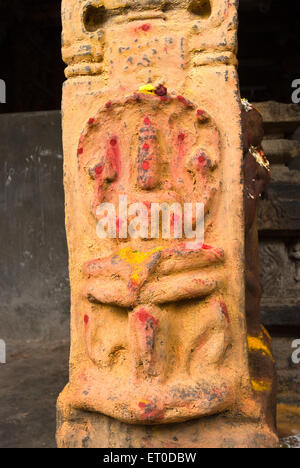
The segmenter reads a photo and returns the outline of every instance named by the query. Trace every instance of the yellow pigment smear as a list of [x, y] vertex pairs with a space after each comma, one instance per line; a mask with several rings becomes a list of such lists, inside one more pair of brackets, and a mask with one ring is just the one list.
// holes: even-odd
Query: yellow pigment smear
[[139, 401], [139, 403], [143, 403], [143, 404], [147, 405], [150, 403], [146, 400], [143, 399]]
[[252, 387], [255, 392], [263, 392], [270, 391], [272, 387], [272, 383], [269, 381], [265, 380], [261, 380], [257, 381], [258, 380], [251, 379], [251, 383]]
[[140, 278], [139, 279], [139, 274], [143, 269], [143, 265], [153, 254], [162, 250], [162, 247], [158, 247], [151, 250], [152, 251], [145, 252], [134, 250], [129, 247], [127, 247], [120, 250], [118, 254], [120, 258], [126, 261], [129, 265], [133, 266], [133, 272], [131, 276], [131, 280], [135, 282], [139, 282]]
[[248, 336], [248, 347], [250, 351], [261, 351], [264, 355], [268, 355], [274, 362], [274, 359], [270, 350], [264, 343], [263, 340], [263, 335], [261, 334], [260, 333], [259, 337]]
[[156, 89], [153, 85], [149, 84], [146, 85], [142, 86], [141, 86], [138, 91], [139, 93], [150, 94], [152, 95], [155, 94], [155, 89]]
[[263, 115], [261, 111], [258, 107], [254, 107], [253, 105], [253, 107], [263, 118]]

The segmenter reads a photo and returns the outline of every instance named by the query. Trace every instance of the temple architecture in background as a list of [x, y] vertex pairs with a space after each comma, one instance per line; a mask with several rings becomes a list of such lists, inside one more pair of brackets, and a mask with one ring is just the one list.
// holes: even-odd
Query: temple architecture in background
[[[178, 0], [108, 1], [64, 0], [62, 9], [63, 27], [63, 58], [67, 65], [63, 97], [63, 127], [67, 232], [71, 288], [71, 336], [70, 381], [58, 399], [57, 444], [63, 447], [276, 447], [275, 410], [276, 387], [270, 337], [259, 321], [260, 296], [256, 218], [258, 200], [269, 178], [269, 165], [262, 150], [263, 126], [260, 113], [247, 102], [240, 99], [237, 71], [237, 2], [221, 0]], [[186, 237], [184, 229], [181, 238], [166, 238], [161, 231], [153, 237], [140, 228], [140, 236], [130, 236], [127, 230], [136, 214], [133, 210], [126, 219], [118, 217], [113, 236], [100, 240], [98, 226], [103, 216], [98, 206], [119, 206], [120, 196], [125, 197], [129, 205], [143, 203], [143, 216], [151, 215], [154, 203], [183, 206], [188, 203], [202, 203], [205, 215], [204, 243]], [[169, 220], [174, 233], [178, 214], [174, 209]]]

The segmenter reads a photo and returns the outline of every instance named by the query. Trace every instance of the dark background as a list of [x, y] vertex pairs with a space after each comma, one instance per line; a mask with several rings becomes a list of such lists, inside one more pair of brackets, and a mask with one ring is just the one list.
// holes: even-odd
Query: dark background
[[[0, 0], [0, 39], [1, 61], [0, 78], [5, 80], [7, 87], [7, 105], [0, 105], [0, 113], [54, 110], [60, 108], [61, 94], [61, 84], [64, 79], [60, 48], [61, 23], [60, 18], [60, 0]], [[239, 58], [240, 64], [239, 69], [242, 95], [252, 101], [262, 101], [273, 100], [283, 102], [291, 102], [291, 84], [293, 80], [300, 77], [300, 61], [296, 59], [300, 48], [300, 30], [299, 26], [300, 10], [300, 2], [293, 0], [240, 0]]]

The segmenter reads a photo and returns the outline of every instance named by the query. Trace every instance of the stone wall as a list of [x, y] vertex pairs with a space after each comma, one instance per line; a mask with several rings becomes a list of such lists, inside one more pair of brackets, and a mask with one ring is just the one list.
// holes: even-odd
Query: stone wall
[[1, 188], [0, 193], [0, 211], [1, 215], [0, 232], [1, 243], [0, 248], [0, 338], [7, 340], [16, 339], [32, 339], [50, 337], [66, 337], [68, 333], [69, 305], [69, 289], [67, 269], [67, 254], [64, 225], [64, 196], [62, 182], [63, 171], [62, 166], [63, 159], [61, 145], [61, 122], [60, 111], [22, 114], [6, 114], [0, 116], [0, 150], [1, 154], [0, 171]]
[[259, 217], [261, 268], [261, 274], [263, 290], [262, 312], [265, 325], [270, 326], [286, 326], [291, 327], [300, 326], [300, 107], [296, 105], [289, 105], [272, 102], [256, 103], [264, 118], [265, 132], [264, 149], [271, 163], [272, 171], [272, 181], [263, 196], [260, 204]]

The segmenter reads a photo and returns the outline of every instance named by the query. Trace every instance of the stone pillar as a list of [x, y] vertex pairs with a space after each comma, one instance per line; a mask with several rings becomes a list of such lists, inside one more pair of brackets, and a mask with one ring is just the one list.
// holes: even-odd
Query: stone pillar
[[[240, 100], [236, 67], [237, 2], [221, 0], [63, 0], [63, 57], [67, 65], [63, 97], [63, 126], [67, 231], [71, 288], [71, 336], [70, 381], [58, 399], [57, 443], [60, 447], [273, 447], [277, 445], [274, 423], [274, 404], [273, 363], [269, 340], [259, 324], [259, 288], [257, 276], [255, 212], [261, 184], [245, 188], [246, 210], [250, 211], [245, 229], [243, 163], [251, 160], [246, 179], [254, 180], [260, 163], [252, 155], [261, 148], [250, 143], [242, 134], [251, 130], [251, 118], [259, 120], [257, 113]], [[193, 238], [182, 226], [186, 203], [204, 207], [205, 219], [204, 244], [197, 233]], [[156, 231], [153, 215], [156, 204], [163, 204], [171, 209], [165, 220], [170, 227], [170, 235], [160, 228]], [[252, 249], [250, 275], [254, 282], [245, 281], [245, 232], [246, 242]], [[245, 283], [254, 295], [254, 303], [245, 298]], [[199, 224], [194, 211], [191, 217], [191, 229]]]

